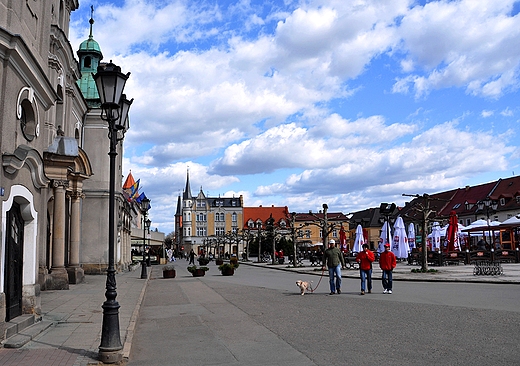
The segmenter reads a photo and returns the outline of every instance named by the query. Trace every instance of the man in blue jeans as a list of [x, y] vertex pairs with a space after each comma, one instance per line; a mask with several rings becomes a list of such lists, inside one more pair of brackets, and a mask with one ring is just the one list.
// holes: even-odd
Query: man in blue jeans
[[[345, 266], [343, 255], [339, 249], [335, 245], [335, 241], [330, 239], [329, 243], [329, 247], [325, 250], [323, 258], [323, 265], [327, 267], [329, 272], [330, 296], [336, 293], [341, 294], [341, 268], [344, 268]], [[335, 282], [334, 277], [337, 277]]]
[[367, 244], [363, 244], [363, 251], [359, 252], [357, 256], [356, 255], [356, 260], [359, 264], [360, 268], [361, 290], [361, 295], [365, 295], [365, 282], [367, 283], [368, 293], [371, 293], [372, 287], [372, 281], [371, 277], [372, 273], [372, 263], [375, 259], [374, 252], [370, 251]]

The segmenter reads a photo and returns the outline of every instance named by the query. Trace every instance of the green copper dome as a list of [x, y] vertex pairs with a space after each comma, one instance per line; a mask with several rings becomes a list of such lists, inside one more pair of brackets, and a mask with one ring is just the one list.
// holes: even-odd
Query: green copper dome
[[97, 72], [97, 68], [103, 58], [101, 50], [98, 43], [93, 39], [92, 32], [92, 26], [95, 21], [91, 18], [89, 22], [90, 24], [90, 33], [88, 39], [82, 42], [77, 52], [80, 62], [81, 79], [78, 80], [77, 83], [85, 99], [90, 107], [99, 107], [99, 96], [95, 82], [92, 75]]
[[78, 54], [82, 52], [89, 52], [87, 53], [95, 52], [102, 56], [101, 50], [99, 46], [98, 42], [93, 39], [90, 35], [89, 38], [81, 43], [78, 52]]

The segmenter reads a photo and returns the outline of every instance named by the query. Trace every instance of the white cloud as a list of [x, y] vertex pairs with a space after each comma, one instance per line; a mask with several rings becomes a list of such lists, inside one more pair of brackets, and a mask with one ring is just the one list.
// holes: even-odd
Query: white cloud
[[505, 117], [511, 117], [515, 114], [514, 113], [510, 108], [507, 108], [500, 112], [501, 115]]
[[484, 110], [481, 112], [481, 116], [484, 118], [486, 118], [490, 117], [494, 115], [494, 111], [490, 110]]
[[[246, 205], [277, 204], [303, 211], [320, 208], [324, 201], [348, 211], [379, 205], [380, 201], [398, 200], [401, 193], [420, 193], [455, 188], [480, 173], [512, 170], [509, 158], [516, 156], [512, 134], [504, 130], [516, 131], [518, 122], [506, 119], [507, 127], [498, 118], [515, 116], [513, 92], [517, 91], [520, 60], [520, 15], [510, 16], [513, 1], [478, 0], [430, 1], [421, 7], [415, 0], [371, 1], [318, 0], [273, 2], [239, 1], [230, 4], [179, 0], [125, 0], [121, 8], [101, 1], [95, 12], [94, 38], [99, 42], [104, 56], [132, 73], [124, 92], [135, 100], [130, 112], [131, 128], [125, 139], [125, 170], [131, 169], [136, 178], [141, 178], [146, 192], [153, 192], [153, 221], [171, 226], [176, 199], [184, 187], [188, 164], [193, 190], [203, 187], [210, 193], [244, 194]], [[74, 50], [88, 35], [88, 13], [86, 19], [71, 21]], [[446, 121], [463, 114], [466, 126]], [[255, 182], [233, 190], [245, 180]], [[485, 119], [493, 116], [493, 126]]]
[[409, 83], [413, 86], [417, 97], [421, 97], [433, 90], [452, 86], [466, 87], [468, 93], [494, 98], [500, 97], [507, 89], [518, 89], [518, 69], [520, 62], [520, 16], [511, 17], [510, 14], [514, 1], [476, 0], [463, 0], [448, 2], [430, 2], [423, 6], [416, 6], [404, 16], [398, 32], [403, 40], [402, 49], [408, 56], [408, 60], [415, 60], [416, 68], [421, 67], [425, 75], [418, 74], [399, 79], [394, 87], [394, 92], [405, 92], [409, 90], [402, 84]]

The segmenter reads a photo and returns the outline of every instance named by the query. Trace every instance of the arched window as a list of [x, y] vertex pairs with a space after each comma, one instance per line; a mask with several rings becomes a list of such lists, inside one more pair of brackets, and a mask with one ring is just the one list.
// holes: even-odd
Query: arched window
[[35, 138], [37, 134], [36, 127], [37, 125], [34, 111], [32, 105], [28, 99], [24, 99], [21, 104], [21, 110], [20, 125], [23, 135], [27, 141], [31, 141]]

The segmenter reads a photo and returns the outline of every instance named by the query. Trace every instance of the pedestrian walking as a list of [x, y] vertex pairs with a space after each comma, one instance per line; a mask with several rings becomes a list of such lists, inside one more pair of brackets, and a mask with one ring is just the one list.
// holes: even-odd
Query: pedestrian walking
[[[357, 254], [356, 258], [356, 262], [358, 262], [360, 267], [361, 291], [361, 295], [365, 295], [365, 289], [367, 289], [369, 294], [371, 293], [372, 287], [372, 263], [375, 259], [374, 253], [368, 249], [368, 245], [363, 243], [363, 250]], [[366, 287], [364, 286], [366, 282]]]
[[382, 271], [382, 285], [384, 289], [384, 294], [392, 294], [392, 280], [393, 270], [396, 266], [396, 257], [394, 253], [390, 249], [390, 244], [384, 244], [385, 251], [380, 254], [379, 261], [379, 265]]
[[345, 267], [343, 255], [339, 249], [335, 245], [335, 241], [330, 239], [329, 243], [329, 247], [325, 251], [323, 255], [323, 267], [327, 266], [329, 274], [330, 296], [336, 293], [341, 294], [341, 269]]
[[194, 265], [195, 252], [193, 250], [192, 248], [189, 254], [189, 264], [193, 264]]

